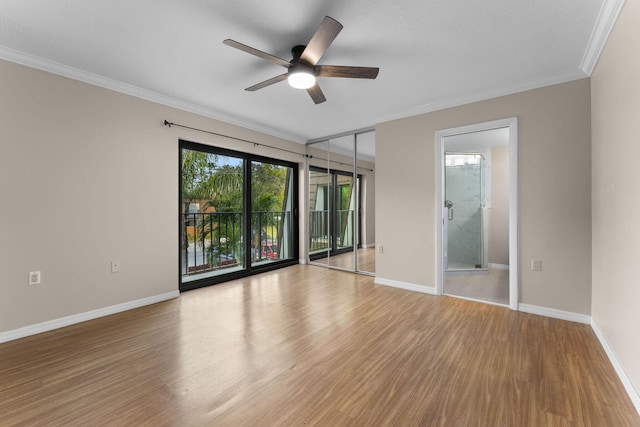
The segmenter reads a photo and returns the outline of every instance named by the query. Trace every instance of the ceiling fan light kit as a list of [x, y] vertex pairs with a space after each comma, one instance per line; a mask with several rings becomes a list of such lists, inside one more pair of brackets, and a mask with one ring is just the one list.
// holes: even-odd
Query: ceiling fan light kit
[[287, 79], [290, 86], [297, 89], [308, 89], [312, 87], [316, 84], [316, 77], [314, 72], [312, 68], [304, 67], [297, 66], [296, 69], [290, 69], [288, 73]]
[[335, 66], [331, 65], [316, 65], [343, 27], [339, 22], [330, 17], [326, 16], [306, 46], [302, 45], [294, 46], [292, 50], [292, 59], [288, 61], [230, 39], [223, 40], [224, 44], [269, 61], [288, 69], [287, 73], [279, 75], [244, 89], [250, 91], [255, 91], [271, 85], [286, 79], [291, 87], [299, 89], [306, 89], [313, 101], [317, 104], [327, 101], [316, 80], [319, 77], [330, 77], [376, 79], [379, 68], [369, 67]]

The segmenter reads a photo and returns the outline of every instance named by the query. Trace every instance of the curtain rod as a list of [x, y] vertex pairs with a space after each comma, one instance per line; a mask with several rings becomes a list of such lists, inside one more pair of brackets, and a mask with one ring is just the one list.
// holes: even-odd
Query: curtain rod
[[[306, 158], [315, 158], [311, 155], [305, 154], [261, 143], [223, 134], [201, 129], [179, 124], [171, 122], [164, 120], [164, 125], [170, 127], [174, 126], [182, 128], [196, 131], [213, 135], [235, 140], [248, 143], [257, 146], [261, 146], [270, 148], [286, 152], [293, 154], [299, 155]], [[333, 160], [329, 160], [316, 157], [314, 157], [321, 160], [326, 161], [337, 163], [344, 166], [353, 166], [353, 165]], [[362, 167], [358, 167], [358, 168], [366, 170], [373, 172], [373, 169], [370, 169]]]
[[164, 125], [170, 127], [174, 126], [182, 128], [196, 131], [213, 135], [235, 140], [248, 143], [254, 145], [254, 147], [261, 146], [270, 148], [302, 156], [303, 157], [311, 157], [306, 154], [301, 153], [286, 149], [252, 141], [232, 136], [201, 129], [179, 124], [171, 122], [164, 120]]

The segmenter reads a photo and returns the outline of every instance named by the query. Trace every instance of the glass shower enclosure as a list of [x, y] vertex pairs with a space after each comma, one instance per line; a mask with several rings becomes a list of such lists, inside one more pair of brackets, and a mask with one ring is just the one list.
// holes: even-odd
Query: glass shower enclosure
[[462, 152], [445, 152], [445, 201], [443, 209], [443, 215], [445, 224], [444, 254], [445, 270], [469, 270], [486, 269], [488, 265], [488, 260], [486, 256], [485, 240], [486, 228], [485, 220], [486, 214], [485, 210], [486, 191], [485, 187], [486, 177], [485, 159], [483, 153], [477, 152], [472, 153]]

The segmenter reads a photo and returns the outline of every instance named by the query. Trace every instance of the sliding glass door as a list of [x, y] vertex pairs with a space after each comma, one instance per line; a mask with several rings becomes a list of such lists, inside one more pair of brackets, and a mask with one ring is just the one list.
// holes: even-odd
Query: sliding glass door
[[180, 289], [185, 290], [216, 283], [282, 266], [298, 263], [296, 206], [297, 202], [297, 164], [188, 142], [180, 141], [180, 222], [181, 272]]

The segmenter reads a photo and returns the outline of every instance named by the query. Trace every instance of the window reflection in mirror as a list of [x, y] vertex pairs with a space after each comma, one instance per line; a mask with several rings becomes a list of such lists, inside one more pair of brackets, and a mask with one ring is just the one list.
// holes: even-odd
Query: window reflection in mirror
[[307, 147], [307, 152], [310, 156], [308, 185], [309, 203], [309, 233], [308, 247], [310, 263], [351, 271], [359, 271], [371, 274], [375, 273], [375, 190], [374, 169], [375, 161], [374, 132], [370, 131], [357, 135], [353, 134], [311, 143]]

